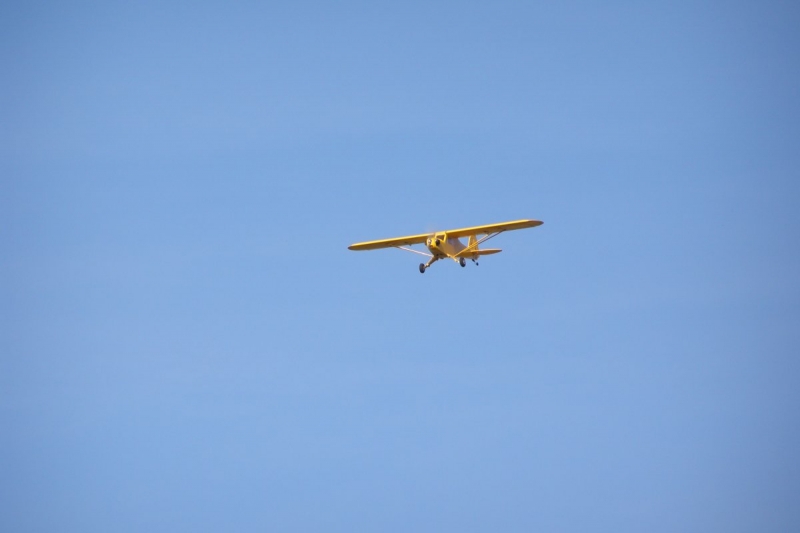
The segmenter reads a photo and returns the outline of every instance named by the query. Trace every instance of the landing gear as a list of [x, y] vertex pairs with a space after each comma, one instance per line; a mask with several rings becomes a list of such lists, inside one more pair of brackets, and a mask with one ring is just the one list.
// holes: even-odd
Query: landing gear
[[466, 265], [466, 261], [463, 257], [459, 259], [459, 263], [461, 267], [465, 267]]
[[425, 264], [421, 263], [419, 266], [419, 269], [420, 273], [425, 273], [425, 272], [433, 263], [439, 259], [438, 257], [434, 256], [432, 256], [430, 260], [426, 263]]

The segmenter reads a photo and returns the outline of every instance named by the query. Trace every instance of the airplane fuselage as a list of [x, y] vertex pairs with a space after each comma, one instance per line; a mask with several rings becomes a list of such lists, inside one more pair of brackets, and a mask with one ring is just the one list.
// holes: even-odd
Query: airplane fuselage
[[455, 256], [467, 247], [457, 238], [447, 237], [446, 233], [437, 233], [426, 240], [426, 246], [433, 256], [437, 258], [452, 257], [455, 261], [459, 261]]

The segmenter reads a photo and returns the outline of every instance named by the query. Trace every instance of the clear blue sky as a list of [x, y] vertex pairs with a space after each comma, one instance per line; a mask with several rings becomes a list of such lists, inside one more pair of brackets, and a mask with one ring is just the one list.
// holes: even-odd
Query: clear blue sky
[[[800, 10], [794, 2], [676, 2], [439, 3], [7, 2], [0, 9], [0, 531], [449, 531], [780, 532], [800, 530]], [[352, 242], [520, 218], [542, 219], [542, 227], [503, 235], [491, 241], [505, 252], [463, 269], [442, 261], [420, 276], [417, 257], [399, 251], [349, 252]]]

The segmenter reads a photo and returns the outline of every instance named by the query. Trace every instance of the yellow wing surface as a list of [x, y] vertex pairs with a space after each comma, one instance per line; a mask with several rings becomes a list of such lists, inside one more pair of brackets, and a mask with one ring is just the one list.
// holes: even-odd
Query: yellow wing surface
[[442, 232], [437, 232], [379, 240], [356, 243], [347, 248], [351, 250], [370, 250], [389, 247], [408, 246], [415, 244], [422, 244], [426, 242], [427, 238], [434, 234], [442, 233], [446, 233], [448, 237], [460, 238], [473, 235], [498, 233], [505, 231], [515, 230], [539, 226], [544, 222], [536, 220], [517, 220], [507, 222], [449, 230]]
[[497, 233], [505, 231], [515, 230], [535, 227], [543, 224], [543, 221], [533, 220], [517, 220], [507, 222], [471, 227], [446, 231], [447, 236], [459, 238], [473, 235]]
[[351, 250], [370, 250], [382, 248], [404, 246], [409, 246], [415, 244], [420, 244], [425, 243], [427, 239], [432, 234], [422, 234], [417, 235], [370, 241], [355, 243], [347, 248]]

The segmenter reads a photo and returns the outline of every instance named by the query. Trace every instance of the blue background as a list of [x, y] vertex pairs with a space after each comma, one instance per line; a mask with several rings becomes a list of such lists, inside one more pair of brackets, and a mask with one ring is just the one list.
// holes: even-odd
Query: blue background
[[[195, 2], [3, 3], [0, 14], [0, 527], [4, 531], [797, 531], [800, 527], [800, 361], [800, 104], [800, 10], [794, 2], [677, 2], [618, 2], [221, 3]], [[419, 275], [418, 257], [393, 250], [349, 252], [350, 243], [520, 218], [544, 219], [540, 228], [503, 234], [491, 242], [505, 252], [463, 269], [448, 260]]]

